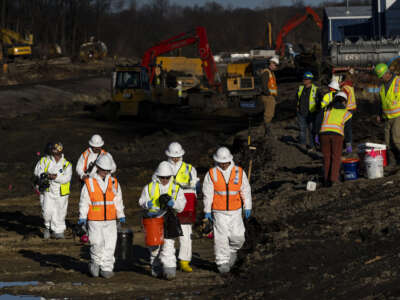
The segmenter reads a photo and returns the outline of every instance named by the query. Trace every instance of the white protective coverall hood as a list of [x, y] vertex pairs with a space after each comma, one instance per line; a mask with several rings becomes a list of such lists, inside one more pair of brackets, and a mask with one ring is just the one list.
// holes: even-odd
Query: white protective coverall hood
[[[242, 246], [245, 240], [245, 231], [242, 214], [242, 208], [234, 211], [213, 211], [214, 225], [214, 245], [217, 266], [229, 263], [231, 255], [236, 255], [236, 253]], [[208, 171], [205, 177], [203, 184], [203, 189], [204, 213], [211, 212], [214, 194], [214, 186]], [[252, 209], [252, 205], [251, 188], [245, 172], [243, 171], [242, 185], [240, 190], [240, 194], [244, 204], [244, 209]], [[217, 167], [222, 173], [226, 183], [228, 182], [234, 163], [232, 159], [230, 166], [226, 170], [222, 170], [218, 165]]]
[[[164, 239], [164, 245], [160, 246], [149, 247], [150, 255], [150, 261], [153, 268], [159, 268], [161, 263], [164, 268], [176, 268], [176, 260], [174, 243], [174, 239]], [[177, 213], [182, 212], [186, 204], [186, 200], [183, 193], [182, 189], [179, 189], [175, 203], [173, 208]], [[139, 200], [139, 205], [143, 208], [147, 210], [149, 209], [147, 203], [151, 200], [148, 191], [148, 184], [143, 189], [141, 196]], [[173, 181], [172, 177], [167, 185], [162, 185], [158, 178], [153, 181], [159, 183], [160, 191], [160, 195], [168, 193], [169, 184]]]
[[[115, 260], [114, 255], [117, 239], [117, 225], [116, 220], [111, 220], [109, 221], [88, 221], [88, 231], [91, 248], [90, 251], [92, 263], [99, 265], [102, 271], [112, 271], [113, 269]], [[91, 201], [87, 188], [85, 184], [82, 188], [79, 206], [79, 219], [87, 219], [89, 208]], [[116, 209], [118, 219], [125, 217], [121, 188], [118, 183], [118, 187], [114, 202]], [[106, 192], [110, 174], [107, 175], [104, 180], [96, 173], [90, 180], [96, 180], [104, 193]]]
[[[78, 160], [76, 167], [76, 171], [80, 178], [82, 179], [83, 176], [86, 175], [84, 171], [85, 159], [84, 154], [86, 152], [88, 153], [87, 168], [92, 163], [96, 164], [95, 163], [100, 156], [99, 154], [94, 153], [90, 147], [89, 148], [85, 150], [85, 152], [81, 154], [81, 155]], [[117, 167], [115, 163], [111, 154], [107, 152], [105, 155], [110, 156], [108, 157], [112, 160], [113, 166], [113, 167], [111, 171], [112, 174], [116, 172]], [[92, 170], [89, 175], [89, 176], [93, 176], [96, 174], [97, 168], [95, 165]]]
[[61, 196], [60, 193], [61, 185], [71, 181], [72, 173], [72, 166], [70, 162], [68, 166], [66, 166], [66, 161], [63, 154], [62, 154], [61, 158], [57, 163], [54, 157], [49, 155], [39, 161], [36, 165], [34, 172], [34, 176], [40, 176], [40, 174], [45, 173], [46, 166], [48, 166], [47, 173], [50, 174], [57, 174], [56, 179], [50, 181], [50, 185], [47, 191], [41, 193], [40, 198], [45, 228], [52, 230], [56, 234], [64, 232], [66, 228], [65, 219], [67, 212], [69, 195]]

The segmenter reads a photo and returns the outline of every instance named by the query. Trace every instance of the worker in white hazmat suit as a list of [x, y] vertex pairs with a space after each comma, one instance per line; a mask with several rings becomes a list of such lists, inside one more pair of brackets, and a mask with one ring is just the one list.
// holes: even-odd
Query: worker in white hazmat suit
[[88, 232], [90, 244], [90, 251], [91, 261], [89, 264], [89, 272], [94, 278], [100, 275], [105, 278], [110, 278], [114, 275], [113, 271], [115, 259], [114, 255], [117, 239], [117, 218], [120, 223], [125, 223], [124, 207], [123, 202], [121, 188], [116, 178], [112, 177], [110, 173], [113, 167], [113, 163], [109, 156], [102, 155], [96, 162], [96, 174], [92, 177], [86, 178], [85, 183], [82, 189], [79, 205], [79, 220], [78, 224], [88, 226]]
[[[155, 173], [157, 178], [144, 187], [138, 204], [143, 208], [147, 210], [147, 216], [152, 217], [162, 217], [166, 212], [160, 209], [158, 198], [159, 199], [162, 194], [168, 194], [171, 198], [167, 205], [172, 208], [175, 212], [182, 212], [186, 204], [186, 200], [182, 190], [179, 186], [175, 184], [173, 176], [174, 174], [171, 164], [167, 161], [163, 161], [159, 165]], [[164, 238], [164, 245], [149, 247], [150, 255], [150, 261], [152, 269], [152, 276], [157, 277], [163, 274], [165, 278], [170, 280], [175, 278], [176, 274], [176, 260], [174, 243], [174, 239], [170, 239]]]
[[44, 239], [50, 239], [52, 230], [54, 238], [59, 239], [64, 238], [64, 232], [66, 228], [65, 219], [67, 212], [68, 204], [68, 200], [70, 192], [70, 183], [72, 175], [72, 166], [70, 162], [65, 159], [63, 152], [63, 146], [60, 142], [52, 144], [51, 149], [51, 153], [41, 158], [39, 162], [37, 163], [33, 174], [38, 177], [43, 176], [47, 177], [47, 184], [45, 189], [41, 193], [40, 197], [45, 228], [43, 235]]
[[203, 184], [203, 196], [205, 217], [213, 222], [214, 238], [214, 248], [217, 266], [220, 273], [228, 273], [235, 263], [237, 256], [237, 252], [243, 245], [245, 241], [245, 229], [242, 214], [242, 208], [244, 208], [245, 218], [250, 218], [252, 206], [251, 188], [246, 175], [242, 168], [234, 164], [232, 156], [228, 148], [221, 146], [213, 156], [216, 166], [210, 169], [206, 175]]
[[106, 151], [102, 148], [104, 145], [104, 141], [100, 135], [96, 134], [91, 137], [88, 143], [90, 147], [83, 152], [79, 158], [76, 167], [76, 171], [81, 180], [83, 181], [89, 177], [96, 174], [96, 162], [100, 157], [102, 155], [108, 155], [112, 163], [111, 175], [116, 172], [116, 165], [110, 153]]
[[[190, 199], [196, 203], [196, 186], [199, 181], [196, 169], [190, 164], [183, 162], [183, 156], [185, 152], [181, 145], [176, 142], [172, 142], [168, 147], [165, 153], [168, 158], [168, 162], [171, 164], [175, 183], [180, 186], [184, 194], [188, 205]], [[179, 241], [180, 247], [178, 256], [179, 260], [180, 269], [185, 272], [192, 272], [192, 268], [189, 264], [192, 257], [192, 241], [191, 237], [192, 233], [192, 225], [193, 221], [190, 216], [191, 212], [188, 211], [186, 206], [182, 213], [178, 215], [181, 223], [181, 227], [183, 232], [183, 236], [179, 237]], [[156, 181], [157, 177], [155, 173], [152, 178]]]

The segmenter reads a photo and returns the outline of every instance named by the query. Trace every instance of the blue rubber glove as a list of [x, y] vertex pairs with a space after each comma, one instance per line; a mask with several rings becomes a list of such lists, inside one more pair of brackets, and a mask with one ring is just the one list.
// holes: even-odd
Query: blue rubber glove
[[174, 206], [174, 199], [173, 201], [172, 199], [168, 201], [167, 206], [172, 207]]
[[147, 205], [148, 209], [149, 209], [153, 207], [153, 203], [151, 199], [150, 201], [147, 202]]
[[245, 219], [248, 219], [251, 215], [251, 209], [246, 209], [244, 210], [245, 214]]
[[118, 219], [121, 224], [125, 224], [126, 222], [126, 218], [124, 217], [122, 218], [120, 218]]
[[205, 217], [204, 218], [209, 220], [211, 223], [213, 221], [211, 213], [205, 213]]
[[346, 153], [352, 153], [352, 147], [350, 143], [346, 144]]
[[320, 146], [318, 145], [320, 145], [319, 136], [320, 135], [316, 135], [315, 137], [315, 141], [314, 139], [316, 145]]
[[78, 221], [78, 225], [86, 225], [87, 223], [87, 219], [79, 219]]

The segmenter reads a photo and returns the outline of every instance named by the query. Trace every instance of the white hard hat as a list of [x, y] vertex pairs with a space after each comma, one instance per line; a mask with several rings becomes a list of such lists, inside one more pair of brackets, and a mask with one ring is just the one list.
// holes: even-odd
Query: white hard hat
[[111, 171], [113, 166], [113, 164], [110, 157], [107, 155], [100, 155], [96, 162], [96, 165], [100, 168], [107, 171]]
[[173, 169], [170, 163], [166, 161], [162, 161], [157, 168], [155, 175], [158, 176], [174, 176]]
[[218, 163], [227, 163], [232, 161], [233, 157], [228, 148], [224, 147], [220, 147], [213, 156], [213, 159]]
[[102, 147], [104, 144], [104, 142], [101, 136], [97, 134], [93, 135], [89, 141], [89, 145], [93, 147]]
[[333, 80], [329, 83], [328, 87], [336, 90], [340, 90], [339, 84], [337, 80]]
[[347, 94], [344, 92], [339, 92], [335, 95], [335, 99], [337, 97], [342, 97], [347, 100]]
[[165, 152], [165, 154], [169, 157], [175, 158], [180, 157], [182, 157], [185, 153], [185, 152], [182, 147], [178, 142], [172, 142], [168, 147], [168, 148]]
[[270, 58], [271, 59], [268, 61], [273, 62], [278, 65], [279, 65], [279, 57], [277, 56], [272, 56], [274, 57]]

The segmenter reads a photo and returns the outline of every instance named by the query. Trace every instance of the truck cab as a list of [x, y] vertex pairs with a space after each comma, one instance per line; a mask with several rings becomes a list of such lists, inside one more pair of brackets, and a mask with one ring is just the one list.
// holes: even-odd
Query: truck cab
[[138, 64], [131, 65], [128, 64], [124, 65], [116, 65], [112, 73], [111, 102], [118, 104], [119, 111], [118, 115], [125, 115], [138, 116], [140, 108], [144, 102], [151, 102], [152, 97], [151, 90], [149, 83], [149, 80], [146, 68]]

